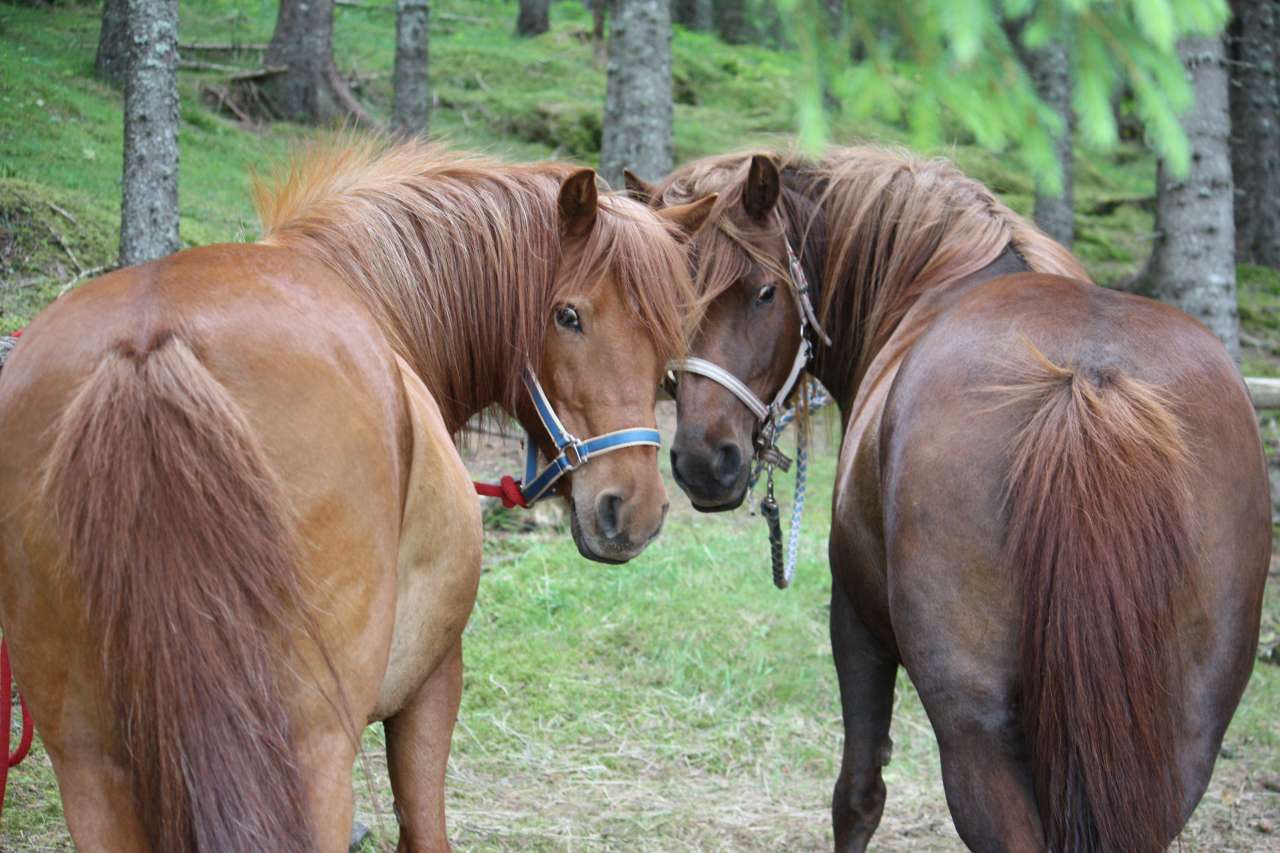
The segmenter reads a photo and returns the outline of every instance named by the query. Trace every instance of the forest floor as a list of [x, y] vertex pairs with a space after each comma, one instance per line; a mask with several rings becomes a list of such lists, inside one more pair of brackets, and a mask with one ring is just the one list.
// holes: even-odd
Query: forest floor
[[[745, 510], [711, 517], [695, 514], [671, 482], [672, 513], [665, 532], [638, 560], [615, 568], [584, 562], [555, 517], [533, 528], [518, 514], [490, 510], [481, 593], [466, 638], [466, 682], [449, 774], [449, 825], [458, 850], [829, 850], [829, 800], [841, 743], [839, 705], [827, 634], [826, 536], [837, 427], [820, 425], [798, 579], [787, 593], [771, 588], [762, 524]], [[114, 261], [119, 214], [121, 96], [90, 77], [98, 23], [95, 3], [34, 9], [0, 4], [0, 332], [20, 326], [63, 289]], [[515, 1], [437, 0], [432, 9], [433, 128], [458, 145], [517, 158], [564, 157], [593, 163], [598, 150], [604, 85], [580, 2], [556, 3], [551, 33], [528, 41], [514, 37]], [[1280, 651], [1280, 579], [1272, 570], [1259, 661], [1223, 747], [1211, 787], [1183, 836], [1184, 850], [1259, 851], [1280, 848]], [[761, 144], [788, 145], [800, 75], [792, 55], [757, 47], [727, 47], [708, 35], [680, 32], [675, 36], [676, 142], [678, 159]], [[223, 116], [200, 98], [225, 72], [182, 72], [182, 238], [189, 244], [255, 239], [257, 228], [247, 193], [250, 170], [271, 170], [308, 131], [294, 126], [253, 127]], [[1077, 153], [1078, 253], [1100, 283], [1115, 283], [1135, 274], [1149, 250], [1154, 165], [1135, 144], [1107, 156]], [[892, 851], [960, 849], [945, 805], [934, 736], [909, 679], [900, 675], [893, 728], [894, 758], [886, 773], [888, 802], [875, 847]], [[39, 747], [10, 777], [0, 850], [70, 850], [49, 760]], [[337, 59], [375, 115], [387, 115], [394, 20], [388, 2], [338, 8]], [[263, 43], [270, 35], [275, 3], [267, 0], [183, 0], [181, 42]], [[1248, 342], [1245, 372], [1280, 377], [1280, 276], [1241, 267], [1241, 315]], [[370, 727], [354, 790], [360, 820], [375, 828], [366, 850], [395, 838], [380, 727]], [[1031, 206], [1032, 180], [998, 157], [961, 141], [945, 152], [1023, 213]], [[516, 440], [481, 436], [467, 452], [477, 474], [520, 464]], [[835, 141], [904, 141], [895, 128], [835, 123]], [[250, 50], [207, 58], [249, 68], [258, 57]], [[672, 413], [664, 406], [661, 421], [669, 439]]]

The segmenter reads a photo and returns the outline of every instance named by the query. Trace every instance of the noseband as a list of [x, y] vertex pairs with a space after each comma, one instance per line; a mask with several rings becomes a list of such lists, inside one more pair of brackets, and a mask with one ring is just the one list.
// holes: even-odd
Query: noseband
[[660, 432], [650, 428], [625, 428], [583, 440], [576, 437], [565, 429], [531, 368], [525, 368], [523, 380], [539, 418], [554, 446], [557, 454], [542, 470], [538, 470], [539, 451], [532, 435], [526, 433], [526, 468], [523, 480], [517, 481], [507, 475], [497, 484], [475, 483], [476, 491], [482, 495], [501, 498], [505, 507], [528, 507], [547, 495], [554, 484], [566, 474], [586, 464], [594, 457], [633, 446], [647, 446], [660, 447]]
[[565, 429], [532, 370], [526, 368], [524, 380], [539, 418], [555, 446], [557, 454], [541, 472], [537, 472], [538, 450], [531, 436], [527, 436], [526, 471], [521, 491], [527, 503], [531, 504], [544, 497], [550, 488], [564, 475], [586, 464], [593, 457], [635, 446], [661, 447], [660, 434], [655, 428], [625, 428], [583, 440], [575, 437]]

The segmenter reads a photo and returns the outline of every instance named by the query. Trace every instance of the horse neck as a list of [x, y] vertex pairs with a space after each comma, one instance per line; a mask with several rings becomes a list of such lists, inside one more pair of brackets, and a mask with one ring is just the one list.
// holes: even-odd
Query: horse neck
[[[858, 392], [861, 379], [884, 345], [863, 349], [863, 337], [866, 332], [864, 323], [832, 322], [824, 329], [832, 341], [829, 347], [815, 340], [816, 354], [810, 370], [831, 394], [846, 423]], [[850, 276], [838, 281], [828, 280], [828, 250], [831, 225], [822, 206], [810, 202], [807, 219], [802, 209], [799, 221], [793, 214], [792, 222], [807, 221], [807, 227], [790, 226], [796, 234], [788, 236], [793, 240], [803, 237], [805, 270], [811, 283], [811, 296], [816, 306], [821, 303], [824, 288], [839, 288], [844, 292], [836, 304], [859, 297], [858, 290], [867, 286]], [[1027, 271], [1031, 268], [1010, 244], [987, 266], [948, 285], [947, 292], [950, 299], [984, 282], [1000, 276]], [[858, 316], [863, 319], [879, 315], [880, 301], [897, 298], [897, 292], [882, 291], [871, 294]], [[808, 198], [820, 197], [824, 186], [811, 180], [804, 190]]]
[[459, 431], [472, 416], [496, 404], [511, 410], [521, 395], [523, 371], [536, 348], [539, 324], [532, 321], [539, 308], [540, 295], [550, 289], [559, 261], [559, 235], [554, 229], [555, 215], [538, 216], [518, 215], [502, 216], [494, 211], [487, 227], [472, 225], [449, 234], [453, 246], [430, 240], [425, 233], [433, 223], [422, 222], [416, 235], [405, 239], [422, 241], [424, 269], [418, 270], [408, 296], [378, 300], [384, 326], [395, 349], [407, 360], [435, 398], [450, 433]]

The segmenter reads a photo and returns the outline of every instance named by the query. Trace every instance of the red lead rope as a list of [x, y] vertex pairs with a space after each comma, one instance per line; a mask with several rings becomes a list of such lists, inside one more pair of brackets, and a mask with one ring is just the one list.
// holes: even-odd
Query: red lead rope
[[[33, 722], [26, 704], [19, 693], [22, 721], [22, 732], [17, 751], [6, 755], [7, 761], [0, 763], [0, 812], [2, 812], [9, 769], [21, 763], [28, 754], [33, 738]], [[7, 640], [0, 641], [0, 691], [3, 695], [3, 710], [0, 717], [6, 737], [6, 753], [7, 753], [12, 721], [12, 675], [7, 644]]]
[[515, 507], [527, 508], [528, 505], [521, 491], [520, 486], [511, 476], [503, 476], [498, 484], [474, 482], [474, 487], [477, 494], [483, 496], [500, 498], [505, 508], [509, 509]]
[[[0, 640], [0, 696], [3, 706], [0, 718], [6, 738], [4, 761], [0, 761], [0, 812], [2, 814], [7, 784], [8, 770], [22, 762], [27, 755], [31, 746], [34, 732], [32, 718], [24, 699], [19, 695], [22, 723], [22, 734], [17, 750], [10, 754], [8, 750], [12, 721], [12, 704], [13, 682], [8, 649], [7, 640]], [[22, 336], [22, 329], [11, 332], [11, 337], [18, 338]]]

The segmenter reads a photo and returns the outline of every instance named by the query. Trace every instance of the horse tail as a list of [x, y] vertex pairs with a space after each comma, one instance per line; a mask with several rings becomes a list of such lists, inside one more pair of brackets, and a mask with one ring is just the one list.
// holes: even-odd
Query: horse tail
[[1161, 851], [1175, 831], [1183, 804], [1174, 751], [1174, 703], [1180, 684], [1170, 651], [1176, 639], [1175, 596], [1191, 580], [1194, 555], [1189, 507], [1189, 455], [1180, 422], [1158, 389], [1111, 369], [1057, 366], [1032, 346], [1032, 356], [1010, 398], [1030, 405], [1032, 413], [1015, 440], [1006, 496], [1009, 513], [1006, 563], [1021, 572], [1020, 678], [1022, 713], [1032, 761], [1035, 790], [1049, 849], [1061, 851]]
[[166, 333], [142, 352], [124, 343], [106, 355], [77, 392], [60, 420], [41, 497], [65, 546], [66, 571], [86, 597], [89, 640], [102, 650], [105, 698], [127, 752], [140, 821], [153, 851], [313, 851], [304, 786], [294, 755], [287, 711], [273, 663], [288, 654], [289, 630], [305, 619], [297, 567], [298, 546], [291, 509], [240, 407], [180, 337]]

